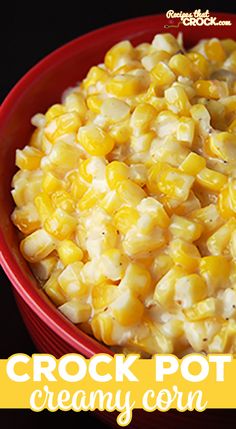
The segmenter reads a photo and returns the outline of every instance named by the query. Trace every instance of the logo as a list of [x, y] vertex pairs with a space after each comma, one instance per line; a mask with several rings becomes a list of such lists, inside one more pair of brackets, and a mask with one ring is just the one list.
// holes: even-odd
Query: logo
[[166, 13], [166, 18], [171, 20], [178, 19], [178, 22], [175, 24], [168, 24], [163, 27], [167, 28], [178, 28], [182, 25], [187, 26], [231, 26], [232, 24], [230, 20], [217, 20], [217, 17], [211, 15], [208, 9], [202, 13], [201, 9], [197, 9], [192, 12], [182, 12], [184, 11], [176, 12], [173, 10], [168, 10]]

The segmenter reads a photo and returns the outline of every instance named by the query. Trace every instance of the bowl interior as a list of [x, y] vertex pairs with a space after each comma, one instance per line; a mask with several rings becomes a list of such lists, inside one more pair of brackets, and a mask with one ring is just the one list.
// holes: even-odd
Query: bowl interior
[[171, 32], [175, 35], [181, 30], [184, 36], [185, 45], [190, 46], [202, 38], [216, 37], [223, 38], [236, 38], [236, 15], [211, 13], [219, 19], [229, 19], [233, 22], [231, 27], [184, 27], [183, 25], [178, 29], [171, 28], [167, 30], [164, 25], [174, 23], [163, 15], [152, 16], [121, 22], [90, 33], [71, 42], [48, 56], [23, 77], [11, 92], [1, 107], [0, 116], [0, 199], [1, 214], [0, 235], [0, 261], [8, 276], [17, 290], [23, 298], [53, 329], [58, 331], [75, 349], [87, 355], [108, 350], [81, 332], [68, 321], [59, 313], [40, 289], [20, 253], [16, 231], [9, 219], [14, 205], [10, 194], [11, 184], [11, 179], [16, 169], [14, 164], [16, 148], [21, 148], [27, 144], [32, 130], [30, 119], [36, 112], [44, 112], [52, 104], [60, 101], [61, 95], [65, 89], [78, 83], [86, 74], [90, 67], [103, 61], [104, 54], [112, 45], [121, 40], [128, 39], [135, 45], [145, 41], [150, 42], [155, 34], [159, 32]]

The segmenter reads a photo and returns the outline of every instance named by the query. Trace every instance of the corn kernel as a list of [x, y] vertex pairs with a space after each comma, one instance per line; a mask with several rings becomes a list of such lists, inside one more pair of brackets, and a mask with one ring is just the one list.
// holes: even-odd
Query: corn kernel
[[99, 206], [103, 208], [105, 210], [111, 215], [114, 215], [120, 208], [122, 204], [122, 202], [120, 198], [117, 194], [115, 190], [112, 191], [108, 192], [107, 192], [103, 198], [99, 200]]
[[47, 232], [42, 229], [38, 229], [38, 230], [29, 235], [20, 242], [20, 248], [21, 252], [26, 260], [32, 263], [37, 262], [47, 257], [55, 248], [55, 243], [53, 239]]
[[235, 229], [232, 233], [230, 243], [230, 248], [231, 254], [234, 260], [235, 258], [236, 260], [236, 232]]
[[167, 254], [160, 252], [154, 259], [151, 268], [151, 272], [152, 276], [156, 282], [160, 280], [173, 266], [173, 262], [171, 257]]
[[50, 172], [45, 172], [47, 173], [44, 173], [42, 181], [42, 187], [44, 192], [50, 194], [51, 194], [58, 190], [62, 188], [62, 182], [54, 175]]
[[227, 181], [227, 177], [223, 174], [205, 167], [197, 174], [197, 178], [196, 179], [199, 184], [208, 189], [216, 192], [220, 192]]
[[150, 155], [154, 161], [158, 161], [169, 164], [174, 167], [178, 167], [183, 161], [187, 156], [190, 150], [186, 146], [179, 142], [174, 138], [174, 137], [170, 136], [163, 139], [161, 142], [159, 138], [153, 139], [152, 144], [150, 150]]
[[193, 211], [189, 214], [189, 218], [193, 220], [198, 223], [202, 224], [204, 229], [204, 233], [210, 233], [218, 228], [222, 225], [222, 220], [219, 215], [217, 208], [214, 204], [210, 204], [210, 205], [203, 207]]
[[235, 320], [231, 319], [224, 325], [223, 325], [219, 332], [216, 334], [209, 345], [209, 352], [212, 353], [235, 353], [235, 341], [236, 325]]
[[11, 216], [11, 219], [14, 224], [22, 233], [27, 235], [30, 234], [36, 230], [40, 228], [41, 224], [37, 211], [32, 203], [29, 203], [19, 208], [17, 207], [16, 207], [13, 212]]
[[126, 207], [121, 207], [114, 216], [114, 223], [119, 232], [123, 234], [126, 234], [128, 230], [132, 228], [137, 222], [139, 217], [139, 215], [136, 209], [137, 208], [132, 207], [124, 206]]
[[151, 355], [158, 353], [172, 353], [173, 351], [173, 343], [171, 339], [167, 337], [165, 333], [163, 333], [162, 327], [161, 325], [153, 324], [152, 328], [151, 326], [149, 335], [143, 338], [135, 338], [129, 342], [134, 346], [140, 350]]
[[91, 307], [89, 304], [83, 303], [78, 299], [75, 298], [58, 307], [58, 308], [70, 321], [76, 324], [88, 321], [90, 317], [91, 313]]
[[194, 152], [190, 152], [180, 166], [181, 170], [186, 174], [193, 176], [195, 176], [206, 166], [206, 162], [205, 158], [201, 156]]
[[17, 149], [16, 152], [16, 164], [20, 169], [25, 170], [33, 170], [37, 169], [40, 165], [41, 160], [43, 156], [43, 153], [38, 149], [34, 147], [30, 146], [26, 146], [21, 150]]
[[204, 97], [210, 99], [214, 99], [216, 100], [222, 97], [226, 97], [229, 95], [228, 92], [228, 87], [226, 82], [215, 80], [199, 80], [194, 83], [194, 87], [197, 96]]
[[200, 260], [200, 254], [196, 246], [185, 241], [180, 239], [175, 239], [173, 240], [172, 240], [169, 246], [169, 253], [174, 262], [182, 267], [188, 271], [195, 271], [197, 268], [199, 264]]
[[110, 129], [110, 134], [116, 143], [120, 145], [128, 143], [131, 135], [131, 129], [128, 122], [120, 122], [122, 123], [117, 123], [111, 126]]
[[87, 210], [96, 205], [103, 196], [103, 194], [102, 194], [97, 191], [93, 189], [89, 189], [85, 192], [84, 192], [80, 199], [78, 203], [78, 208], [81, 210]]
[[114, 98], [110, 97], [112, 98], [105, 99], [101, 106], [101, 111], [102, 115], [108, 119], [111, 123], [115, 123], [120, 121], [124, 121], [128, 117], [130, 110], [130, 108], [128, 104], [121, 100]]
[[63, 240], [59, 245], [57, 249], [58, 254], [60, 259], [63, 263], [64, 265], [68, 265], [74, 263], [72, 262], [80, 261], [83, 257], [83, 252], [73, 241], [69, 240]]
[[191, 107], [190, 112], [190, 113], [196, 124], [200, 132], [204, 137], [208, 137], [209, 136], [209, 132], [211, 128], [210, 123], [211, 118], [209, 113], [205, 106], [201, 104], [196, 104]]
[[189, 321], [197, 321], [207, 319], [215, 316], [216, 314], [216, 299], [212, 297], [213, 298], [208, 298], [195, 304], [190, 308], [185, 309], [184, 312], [185, 315]]
[[108, 184], [111, 189], [116, 189], [119, 183], [123, 180], [124, 180], [128, 179], [129, 173], [129, 167], [123, 162], [115, 161], [111, 161], [106, 167], [106, 179]]
[[202, 225], [194, 222], [183, 217], [177, 216], [178, 215], [173, 215], [171, 219], [171, 223], [169, 229], [171, 233], [174, 238], [180, 238], [192, 242], [198, 239], [201, 235], [203, 231], [203, 229]]
[[151, 284], [152, 280], [149, 271], [144, 268], [138, 264], [130, 263], [127, 268], [124, 276], [121, 281], [119, 285], [120, 290], [129, 288], [138, 298], [143, 299], [149, 295], [152, 289], [151, 288]]
[[148, 234], [139, 234], [138, 228], [133, 228], [128, 231], [123, 242], [123, 248], [125, 252], [128, 256], [140, 258], [147, 256], [147, 254], [162, 247], [166, 242], [166, 238], [164, 234], [163, 229], [156, 227]]
[[140, 103], [135, 109], [132, 114], [130, 122], [130, 124], [133, 130], [134, 135], [138, 135], [143, 134], [147, 131], [148, 131], [150, 127], [152, 122], [155, 118], [157, 113], [156, 109], [154, 107], [147, 103]]
[[141, 62], [143, 66], [147, 71], [151, 71], [159, 62], [164, 62], [169, 60], [170, 56], [170, 54], [165, 51], [156, 51], [142, 57]]
[[234, 208], [235, 207], [232, 207], [230, 195], [229, 187], [225, 187], [221, 192], [218, 197], [218, 209], [220, 214], [222, 218], [227, 219], [235, 215]]
[[206, 54], [209, 60], [216, 63], [219, 62], [221, 63], [222, 62], [225, 60], [226, 56], [224, 49], [221, 42], [217, 38], [213, 38], [208, 41], [207, 42], [204, 47], [205, 51]]
[[162, 228], [166, 228], [168, 227], [170, 223], [170, 219], [163, 206], [160, 202], [155, 199], [151, 197], [148, 197], [143, 199], [137, 207], [138, 211], [142, 214], [149, 214], [155, 221], [155, 225], [157, 225], [161, 227]]
[[73, 212], [75, 208], [75, 204], [69, 193], [63, 190], [58, 190], [53, 193], [51, 198], [53, 203], [55, 207], [60, 208], [68, 213], [69, 213]]
[[157, 87], [162, 87], [169, 86], [176, 80], [176, 76], [175, 75], [169, 66], [164, 62], [159, 61], [161, 62], [157, 63], [151, 71], [151, 75], [154, 79], [155, 85], [156, 83]]
[[78, 138], [80, 143], [87, 152], [91, 155], [103, 156], [111, 152], [114, 146], [114, 141], [112, 137], [100, 128], [92, 124], [83, 126], [79, 129]]
[[45, 281], [48, 280], [52, 273], [55, 269], [58, 259], [57, 257], [53, 255], [49, 255], [44, 259], [38, 262], [32, 263], [31, 265], [31, 269], [36, 277], [37, 278], [41, 281]]
[[224, 251], [229, 243], [230, 239], [232, 233], [236, 227], [236, 220], [233, 218], [230, 219], [213, 234], [211, 235], [207, 241], [207, 246], [212, 255], [221, 255]]
[[100, 313], [94, 316], [91, 322], [92, 331], [95, 338], [104, 343], [108, 345], [115, 345], [116, 341], [113, 337], [113, 328], [114, 322], [111, 315], [106, 312], [102, 313]]
[[65, 143], [61, 141], [54, 144], [53, 148], [48, 157], [49, 160], [55, 168], [59, 167], [58, 168], [63, 170], [64, 171], [68, 171], [77, 167], [79, 162], [80, 152], [78, 148], [69, 144]]
[[197, 302], [203, 300], [207, 295], [207, 286], [204, 280], [197, 274], [191, 274], [176, 280], [175, 289], [175, 300], [181, 307], [185, 309], [190, 307]]
[[70, 215], [60, 208], [57, 208], [50, 217], [47, 218], [44, 224], [45, 230], [54, 237], [60, 240], [66, 239], [70, 237], [71, 235], [75, 230], [77, 223], [77, 222], [76, 218]]
[[128, 97], [137, 95], [143, 92], [147, 89], [149, 82], [149, 81], [148, 77], [144, 78], [144, 76], [137, 76], [129, 74], [126, 74], [122, 75], [117, 75], [108, 81], [106, 85], [106, 91], [111, 94], [117, 97]]
[[181, 49], [181, 48], [177, 41], [173, 35], [169, 33], [163, 33], [161, 34], [157, 34], [154, 38], [152, 42], [152, 46], [159, 51], [162, 50], [169, 53], [173, 55], [174, 54]]
[[50, 197], [45, 193], [39, 193], [35, 198], [34, 203], [41, 221], [44, 223], [47, 218], [52, 215], [53, 211], [53, 206]]
[[192, 80], [195, 80], [197, 76], [193, 62], [186, 56], [182, 54], [176, 54], [171, 57], [168, 64], [170, 68], [174, 73], [175, 75], [180, 76], [186, 77]]
[[56, 306], [58, 306], [62, 305], [66, 302], [66, 298], [57, 280], [59, 272], [61, 272], [59, 270], [55, 270], [51, 275], [45, 284], [43, 288], [45, 292], [53, 302]]
[[76, 112], [82, 120], [83, 119], [84, 119], [86, 115], [87, 111], [86, 103], [82, 95], [78, 93], [69, 93], [65, 98], [64, 102], [67, 112]]
[[145, 191], [139, 186], [131, 180], [127, 179], [128, 180], [123, 180], [119, 182], [117, 188], [117, 192], [120, 198], [127, 204], [132, 206], [136, 206], [146, 195]]
[[99, 267], [105, 277], [113, 281], [118, 281], [116, 280], [122, 279], [121, 278], [123, 271], [123, 267], [122, 258], [120, 250], [114, 248], [110, 248], [104, 252], [103, 253], [100, 259]]
[[119, 323], [123, 326], [127, 326], [132, 325], [139, 323], [143, 315], [144, 309], [143, 305], [130, 289], [128, 289], [121, 293], [121, 295], [114, 301], [113, 301], [110, 307], [113, 315], [117, 321]]
[[214, 134], [210, 136], [210, 148], [213, 153], [218, 157], [226, 161], [230, 161], [235, 158], [236, 154], [236, 142], [235, 137], [232, 133], [228, 132], [223, 132], [215, 134]]
[[194, 179], [192, 176], [185, 174], [176, 168], [169, 167], [162, 171], [159, 176], [159, 180], [157, 185], [160, 191], [167, 195], [169, 197], [178, 199], [184, 201], [187, 199], [192, 185], [194, 181]]
[[106, 283], [105, 282], [93, 286], [92, 293], [91, 292], [92, 299], [92, 303], [95, 310], [104, 310], [117, 298], [119, 293], [118, 288], [118, 287], [112, 284]]
[[191, 146], [193, 141], [194, 136], [195, 126], [193, 119], [189, 118], [186, 118], [182, 117], [179, 122], [177, 127], [176, 134], [178, 140], [183, 142], [187, 144], [189, 146]]
[[209, 64], [205, 57], [198, 52], [190, 52], [186, 54], [186, 57], [190, 59], [191, 61], [195, 66], [195, 73], [199, 75], [200, 78], [208, 78], [210, 71]]
[[188, 116], [191, 106], [186, 93], [184, 89], [180, 86], [172, 86], [172, 87], [165, 90], [165, 98], [168, 104], [169, 109], [175, 113], [179, 114], [183, 116]]
[[164, 110], [163, 109], [158, 115], [155, 121], [155, 128], [157, 133], [160, 138], [168, 136], [171, 134], [175, 133], [178, 127], [179, 121], [179, 119], [177, 115], [170, 111]]
[[136, 58], [136, 54], [134, 49], [132, 45], [129, 41], [123, 41], [115, 45], [106, 53], [104, 61], [105, 64], [108, 69], [112, 70], [116, 69], [130, 61], [135, 59]]
[[86, 77], [87, 78], [83, 80], [83, 86], [86, 90], [87, 89], [92, 85], [96, 85], [99, 81], [101, 83], [105, 83], [107, 80], [109, 76], [109, 73], [105, 70], [98, 66], [95, 66], [91, 67]]
[[182, 268], [178, 267], [175, 266], [168, 271], [167, 272], [158, 282], [156, 285], [153, 298], [160, 304], [163, 306], [171, 307], [173, 305], [173, 301], [175, 292], [175, 286], [177, 279], [182, 278], [185, 273], [184, 272]]
[[209, 293], [211, 292], [216, 288], [224, 288], [227, 281], [228, 281], [228, 277], [230, 272], [230, 264], [226, 257], [220, 255], [218, 256], [208, 256], [201, 258], [199, 267], [199, 271], [201, 275], [207, 283], [209, 288]]

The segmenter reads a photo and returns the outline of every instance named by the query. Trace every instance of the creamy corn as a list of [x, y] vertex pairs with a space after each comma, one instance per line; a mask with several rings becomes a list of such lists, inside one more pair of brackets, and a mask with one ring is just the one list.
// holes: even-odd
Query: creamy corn
[[147, 357], [155, 353], [174, 353], [181, 356], [189, 352], [236, 353], [236, 78], [236, 42], [232, 40], [202, 40], [194, 47], [186, 52], [180, 41], [169, 34], [157, 34], [151, 44], [145, 43], [135, 47], [128, 41], [119, 42], [107, 52], [103, 63], [92, 67], [83, 81], [77, 86], [65, 92], [61, 102], [52, 106], [43, 114], [37, 114], [31, 119], [35, 129], [29, 142], [23, 149], [16, 151], [16, 164], [19, 169], [12, 180], [12, 195], [16, 206], [12, 214], [12, 221], [20, 231], [20, 249], [46, 293], [65, 317], [116, 351], [137, 352]]

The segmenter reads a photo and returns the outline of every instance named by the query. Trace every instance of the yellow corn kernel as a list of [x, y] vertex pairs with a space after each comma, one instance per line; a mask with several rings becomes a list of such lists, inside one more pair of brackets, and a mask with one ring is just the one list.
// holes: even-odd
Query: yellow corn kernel
[[88, 189], [82, 196], [79, 201], [78, 204], [78, 208], [81, 210], [87, 210], [94, 206], [94, 205], [99, 203], [99, 201], [103, 196], [103, 194], [102, 194], [97, 191], [93, 189]]
[[220, 255], [223, 253], [227, 246], [230, 240], [231, 236], [231, 235], [236, 227], [236, 222], [235, 218], [231, 218], [222, 226], [208, 238], [207, 243], [208, 250], [210, 251], [212, 255]]
[[236, 140], [234, 134], [233, 134], [229, 132], [222, 132], [220, 133], [215, 134], [211, 135], [209, 141], [210, 145], [210, 149], [213, 153], [213, 154], [222, 159], [226, 161], [231, 161], [235, 158], [236, 154]]
[[186, 57], [190, 59], [191, 61], [195, 66], [195, 73], [201, 78], [208, 78], [208, 77], [210, 73], [209, 63], [208, 62], [204, 56], [197, 52], [190, 52], [186, 54]]
[[155, 225], [157, 225], [162, 228], [166, 228], [168, 227], [170, 223], [170, 219], [163, 206], [159, 201], [154, 198], [150, 197], [148, 197], [143, 199], [140, 203], [137, 208], [139, 212], [143, 215], [147, 214], [151, 216], [154, 220], [155, 221]]
[[176, 76], [175, 75], [169, 66], [164, 62], [160, 61], [155, 65], [151, 71], [151, 75], [154, 79], [155, 84], [159, 87], [160, 86], [162, 87], [169, 86], [176, 80]]
[[50, 217], [47, 218], [44, 224], [45, 230], [54, 237], [60, 240], [66, 239], [70, 237], [71, 235], [75, 230], [77, 223], [77, 222], [76, 218], [70, 215], [64, 211], [60, 208], [57, 208]]
[[57, 117], [51, 122], [48, 125], [45, 129], [45, 134], [48, 139], [53, 142], [58, 138], [63, 135], [69, 133], [76, 133], [81, 125], [81, 120], [77, 112], [73, 111], [74, 112], [69, 112]]
[[116, 340], [112, 337], [113, 332], [113, 328], [114, 322], [112, 318], [112, 315], [106, 312], [102, 313], [100, 313], [94, 316], [91, 322], [91, 325], [94, 337], [98, 340], [101, 341], [106, 344], [111, 346], [116, 344]]
[[86, 100], [88, 108], [91, 112], [98, 114], [100, 114], [101, 110], [101, 107], [104, 101], [104, 96], [103, 96], [99, 94], [90, 94], [92, 95], [88, 96], [87, 100]]
[[81, 176], [78, 171], [73, 171], [67, 175], [67, 188], [71, 195], [74, 200], [77, 201], [84, 195], [88, 188], [88, 186], [86, 182], [84, 182], [81, 178]]
[[203, 228], [201, 224], [194, 222], [183, 217], [177, 216], [178, 215], [173, 215], [171, 219], [171, 223], [169, 227], [169, 229], [174, 239], [175, 238], [180, 238], [192, 242], [198, 239], [201, 235], [203, 231]]
[[192, 176], [185, 174], [178, 169], [168, 166], [168, 168], [165, 168], [163, 172], [162, 170], [159, 175], [159, 179], [157, 185], [160, 191], [167, 195], [168, 197], [173, 198], [184, 201], [187, 199], [192, 185], [194, 181], [194, 179]]
[[75, 209], [75, 204], [69, 193], [64, 190], [58, 190], [53, 193], [51, 198], [54, 205], [56, 207], [60, 208], [65, 211], [69, 213], [73, 212]]
[[144, 310], [144, 306], [131, 290], [127, 289], [128, 290], [123, 291], [119, 297], [114, 301], [112, 303], [110, 307], [113, 315], [117, 322], [124, 326], [128, 326], [136, 324], [140, 322], [142, 318]]
[[221, 40], [221, 44], [223, 48], [227, 55], [229, 55], [234, 51], [236, 50], [236, 44], [235, 40], [228, 38], [229, 39], [225, 39]]
[[157, 114], [157, 112], [155, 108], [149, 104], [147, 103], [140, 103], [134, 110], [131, 117], [130, 124], [133, 130], [134, 134], [134, 135], [138, 135], [143, 134], [147, 131], [149, 131], [152, 122], [155, 118]]
[[143, 66], [147, 71], [151, 71], [159, 62], [165, 62], [169, 60], [170, 56], [170, 54], [165, 51], [156, 51], [142, 57], [141, 62]]
[[26, 237], [22, 240], [20, 244], [20, 248], [21, 252], [26, 260], [32, 263], [37, 262], [43, 259], [49, 255], [55, 248], [55, 243], [53, 239], [47, 232], [42, 229], [39, 229]]
[[29, 203], [19, 208], [20, 207], [15, 208], [11, 216], [11, 219], [14, 224], [22, 233], [27, 235], [30, 234], [36, 230], [40, 228], [41, 224], [37, 211], [32, 203]]
[[60, 274], [58, 277], [58, 282], [63, 292], [67, 298], [71, 298], [77, 296], [77, 297], [86, 295], [88, 290], [86, 285], [83, 282], [81, 276], [81, 270], [83, 266], [82, 262], [78, 261], [68, 264]]
[[230, 202], [230, 206], [235, 213], [236, 211], [236, 179], [231, 179], [229, 182], [229, 194]]
[[46, 193], [51, 194], [58, 190], [62, 188], [63, 185], [62, 184], [61, 180], [58, 179], [54, 174], [50, 172], [46, 172], [43, 174], [42, 185], [43, 191]]
[[212, 62], [216, 63], [220, 62], [219, 63], [223, 62], [226, 58], [226, 54], [222, 45], [221, 41], [218, 40], [220, 39], [214, 38], [213, 38], [206, 42], [204, 49], [208, 59]]
[[191, 308], [187, 308], [183, 311], [186, 317], [189, 321], [197, 321], [207, 319], [215, 316], [216, 314], [216, 299], [212, 297], [199, 302], [194, 304]]
[[155, 257], [150, 268], [150, 271], [155, 282], [159, 281], [173, 266], [173, 262], [171, 257], [167, 254], [164, 253], [160, 251], [160, 253], [156, 256]]
[[229, 56], [224, 63], [224, 69], [225, 69], [232, 72], [233, 73], [235, 73], [236, 71], [236, 50], [234, 50]]
[[105, 282], [93, 286], [91, 294], [92, 301], [93, 307], [96, 310], [104, 310], [117, 298], [119, 293], [118, 288], [117, 286]]
[[155, 121], [155, 128], [157, 133], [160, 138], [168, 136], [176, 132], [179, 123], [179, 119], [177, 115], [172, 112], [167, 110], [162, 110], [158, 115]]
[[117, 194], [116, 191], [109, 191], [111, 192], [107, 192], [103, 198], [99, 200], [99, 206], [103, 208], [105, 210], [111, 215], [112, 215], [119, 210], [122, 204], [122, 202], [120, 198]]
[[95, 66], [91, 67], [85, 79], [84, 79], [82, 84], [85, 89], [88, 89], [90, 85], [95, 85], [99, 82], [100, 83], [105, 83], [107, 80], [109, 76], [109, 73], [105, 70], [102, 68], [98, 66]]
[[87, 182], [91, 183], [93, 179], [93, 176], [88, 172], [88, 168], [91, 160], [89, 158], [85, 160], [80, 159], [82, 160], [79, 161], [79, 173], [83, 180], [85, 180]]
[[49, 278], [54, 270], [58, 261], [58, 258], [52, 254], [42, 260], [38, 262], [34, 263], [31, 264], [31, 269], [33, 273], [39, 280], [44, 282], [49, 279]]
[[74, 298], [62, 305], [58, 308], [70, 321], [76, 324], [88, 321], [90, 317], [91, 313], [91, 307], [89, 304], [83, 303], [78, 299]]
[[117, 281], [117, 280], [121, 279], [124, 270], [123, 266], [123, 262], [124, 262], [120, 251], [121, 250], [110, 247], [109, 249], [104, 252], [103, 253], [100, 259], [99, 267], [103, 275], [107, 278], [113, 281]]
[[136, 206], [146, 195], [145, 191], [138, 185], [132, 181], [128, 179], [127, 180], [123, 180], [119, 182], [117, 188], [117, 192], [120, 198], [127, 204], [132, 206]]
[[57, 250], [59, 257], [64, 265], [68, 265], [73, 263], [74, 262], [79, 261], [83, 259], [83, 252], [73, 241], [69, 240], [63, 240], [59, 245], [57, 249]]
[[221, 98], [222, 97], [226, 97], [229, 95], [228, 92], [228, 86], [226, 82], [215, 80], [198, 80], [194, 83], [194, 87], [197, 96], [204, 97], [210, 99], [214, 99], [216, 100]]
[[124, 276], [121, 281], [119, 285], [120, 290], [129, 288], [138, 298], [143, 299], [150, 294], [152, 289], [151, 286], [152, 281], [151, 276], [148, 270], [137, 264], [130, 263], [127, 268]]
[[234, 119], [230, 124], [228, 128], [228, 131], [232, 133], [236, 134], [236, 119]]
[[163, 332], [163, 325], [152, 324], [150, 327], [150, 332], [148, 336], [141, 338], [136, 337], [130, 341], [130, 344], [140, 351], [140, 350], [151, 355], [158, 353], [173, 353], [173, 342], [171, 338], [168, 338], [165, 332]]
[[232, 233], [230, 243], [230, 248], [231, 254], [234, 260], [235, 258], [236, 260], [236, 232], [235, 229]]
[[64, 102], [67, 112], [76, 112], [82, 120], [85, 118], [87, 111], [86, 103], [82, 95], [82, 94], [77, 93], [73, 92], [66, 96]]
[[169, 164], [174, 167], [178, 167], [181, 162], [185, 159], [189, 152], [189, 149], [184, 145], [176, 140], [174, 136], [165, 137], [161, 142], [159, 138], [155, 138], [152, 143], [150, 150], [150, 154], [153, 161], [160, 161]]
[[42, 146], [43, 130], [42, 128], [36, 128], [32, 134], [28, 145], [33, 147], [39, 150], [42, 150]]
[[232, 208], [231, 200], [230, 196], [229, 187], [225, 187], [221, 192], [218, 197], [218, 202], [217, 200], [218, 208], [219, 212], [222, 218], [227, 219], [228, 219], [236, 214], [235, 213]]
[[139, 218], [139, 215], [137, 209], [133, 207], [124, 206], [126, 207], [121, 207], [114, 215], [114, 223], [118, 231], [123, 234], [126, 234], [128, 230], [132, 228], [137, 222]]
[[129, 173], [129, 167], [123, 162], [117, 161], [113, 161], [107, 165], [106, 168], [106, 179], [108, 184], [111, 189], [116, 189], [120, 181], [128, 179]]
[[174, 75], [186, 77], [192, 80], [195, 80], [197, 76], [193, 62], [186, 56], [182, 54], [176, 54], [171, 57], [168, 64], [170, 68], [174, 73]]
[[63, 115], [65, 112], [65, 106], [64, 106], [61, 104], [54, 104], [48, 109], [45, 115], [46, 121], [48, 123], [57, 117]]
[[201, 258], [199, 266], [199, 271], [201, 275], [205, 280], [209, 286], [216, 287], [224, 288], [225, 283], [227, 282], [230, 271], [230, 264], [226, 257], [220, 255], [218, 256], [208, 256]]
[[235, 320], [231, 319], [226, 323], [224, 324], [220, 330], [213, 338], [209, 345], [209, 352], [212, 353], [235, 353], [235, 348], [236, 350], [235, 344], [236, 324]]
[[101, 114], [106, 118], [112, 123], [117, 123], [115, 122], [123, 121], [127, 119], [130, 111], [130, 106], [126, 103], [123, 101], [116, 98], [111, 97], [104, 100], [101, 107]]
[[220, 192], [227, 181], [227, 177], [223, 174], [205, 167], [198, 173], [196, 179], [197, 183], [204, 187], [208, 189], [216, 192]]
[[194, 136], [195, 126], [193, 119], [183, 117], [179, 120], [176, 132], [176, 136], [178, 140], [183, 142], [187, 144], [189, 146], [191, 146], [193, 141]]
[[17, 149], [16, 152], [16, 166], [23, 170], [34, 170], [38, 168], [40, 166], [41, 160], [44, 155], [40, 150], [34, 147], [30, 146], [26, 146], [21, 150]]
[[59, 270], [55, 270], [44, 285], [43, 288], [45, 292], [53, 302], [56, 306], [60, 306], [66, 302], [66, 298], [57, 280], [60, 272]]
[[182, 267], [188, 271], [195, 271], [197, 268], [199, 264], [200, 260], [200, 254], [197, 247], [196, 246], [185, 241], [181, 239], [176, 239], [172, 240], [169, 246], [169, 253], [174, 262]]
[[143, 92], [147, 89], [149, 82], [148, 78], [144, 78], [143, 76], [127, 74], [123, 74], [125, 75], [117, 75], [112, 78], [107, 82], [106, 87], [106, 91], [111, 94], [117, 97], [128, 97], [137, 95]]
[[153, 130], [149, 132], [139, 136], [132, 136], [130, 146], [133, 149], [134, 153], [147, 152], [149, 149], [152, 141], [156, 135]]
[[112, 137], [107, 133], [100, 128], [91, 123], [80, 128], [78, 135], [78, 139], [80, 143], [87, 152], [91, 155], [104, 156], [111, 152], [114, 146], [114, 141]]
[[14, 200], [17, 206], [23, 206], [23, 205], [28, 203], [29, 202], [33, 202], [35, 197], [41, 190], [42, 181], [41, 177], [41, 172], [36, 172], [22, 171], [21, 170], [18, 172], [23, 174], [16, 182], [13, 186], [14, 186], [14, 188], [11, 192]]
[[60, 169], [64, 171], [68, 171], [72, 169], [77, 168], [80, 156], [80, 152], [78, 148], [62, 141], [61, 141], [54, 144], [52, 150], [49, 155], [48, 158], [52, 165], [56, 168], [58, 167]]
[[147, 254], [163, 246], [166, 242], [166, 238], [162, 228], [156, 227], [148, 234], [139, 234], [138, 228], [134, 228], [127, 232], [126, 236], [123, 242], [123, 248], [125, 252], [128, 256], [142, 258], [149, 256]]
[[131, 134], [131, 129], [129, 123], [130, 122], [123, 121], [125, 122], [117, 123], [115, 124], [110, 127], [110, 131], [109, 131], [111, 136], [117, 144], [121, 145], [129, 142]]
[[53, 211], [53, 206], [50, 198], [49, 195], [43, 192], [42, 192], [35, 197], [34, 203], [41, 221], [44, 223], [47, 218], [52, 215]]
[[209, 132], [211, 128], [210, 123], [211, 118], [209, 113], [206, 107], [202, 104], [196, 104], [191, 107], [190, 112], [191, 115], [195, 122], [196, 127], [198, 128], [200, 132], [204, 137], [208, 137], [209, 136]]
[[207, 286], [203, 278], [196, 274], [190, 274], [176, 280], [175, 289], [175, 300], [178, 305], [185, 309], [190, 307], [194, 304], [206, 298], [207, 294]]
[[115, 45], [106, 53], [104, 61], [106, 67], [111, 70], [117, 69], [119, 67], [136, 58], [136, 55], [135, 50], [132, 45], [129, 41], [125, 40], [125, 41], [120, 42]]
[[157, 34], [154, 38], [152, 42], [152, 46], [159, 51], [160, 50], [162, 50], [169, 53], [173, 55], [174, 54], [181, 49], [181, 48], [176, 39], [172, 34], [168, 33], [164, 33], [160, 34]]
[[202, 169], [206, 167], [206, 162], [205, 158], [201, 156], [194, 152], [190, 152], [182, 163], [181, 162], [180, 168], [184, 173], [192, 176], [196, 176]]
[[175, 113], [179, 114], [183, 116], [188, 116], [191, 106], [186, 93], [184, 89], [180, 86], [173, 86], [165, 90], [165, 98], [167, 102], [169, 109]]
[[177, 279], [182, 278], [185, 273], [182, 268], [174, 266], [174, 267], [169, 270], [158, 282], [156, 285], [153, 298], [156, 301], [163, 306], [167, 306], [169, 307], [173, 305], [173, 302], [175, 290], [175, 286]]
[[219, 213], [215, 204], [210, 204], [210, 205], [200, 208], [197, 209], [189, 213], [188, 217], [198, 223], [202, 224], [204, 229], [204, 233], [208, 234], [220, 227], [222, 224], [222, 220], [219, 215]]

